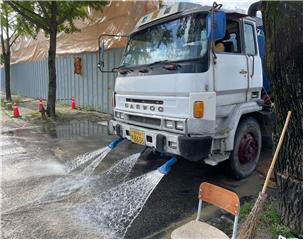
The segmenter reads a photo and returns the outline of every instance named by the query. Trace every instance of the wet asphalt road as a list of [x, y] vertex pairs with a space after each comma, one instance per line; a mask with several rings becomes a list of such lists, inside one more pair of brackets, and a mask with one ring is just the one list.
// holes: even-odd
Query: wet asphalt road
[[[198, 203], [197, 196], [199, 185], [204, 181], [208, 181], [212, 183], [237, 192], [241, 200], [244, 201], [256, 196], [263, 182], [262, 176], [256, 172], [248, 178], [240, 181], [232, 180], [226, 172], [228, 170], [224, 164], [216, 167], [212, 167], [199, 163], [195, 163], [180, 159], [173, 167], [170, 173], [163, 178], [149, 198], [140, 213], [132, 223], [127, 232], [125, 238], [170, 238], [171, 231], [180, 225], [190, 220], [195, 218]], [[12, 131], [7, 131], [10, 127], [3, 127], [2, 135], [8, 135], [22, 139], [18, 144], [26, 149], [29, 145], [38, 147], [39, 155], [43, 163], [44, 157], [53, 157], [58, 162], [71, 159], [79, 155], [105, 146], [111, 142], [114, 137], [107, 135], [106, 127], [87, 121], [83, 121], [65, 123], [49, 128], [39, 127], [31, 129], [23, 129]], [[97, 175], [110, 168], [116, 161], [143, 150], [143, 147], [129, 143], [128, 141], [123, 141], [116, 150], [110, 152], [100, 165], [96, 169], [94, 174]], [[166, 161], [168, 157], [163, 157], [152, 159], [147, 156], [149, 149], [142, 157], [138, 160], [131, 173], [130, 178], [137, 177], [148, 172], [156, 169]], [[230, 235], [231, 231], [231, 217], [224, 217], [222, 212], [214, 209], [210, 206], [204, 206], [203, 213], [203, 219], [211, 221], [224, 230]], [[264, 159], [269, 159], [271, 150], [265, 150], [263, 154]], [[47, 234], [36, 234], [40, 238], [49, 238]], [[71, 234], [67, 232], [66, 237], [63, 233], [61, 238], [70, 238]], [[2, 160], [5, 162], [5, 155]], [[87, 238], [85, 233], [83, 238]], [[4, 146], [1, 150], [5, 150]]]

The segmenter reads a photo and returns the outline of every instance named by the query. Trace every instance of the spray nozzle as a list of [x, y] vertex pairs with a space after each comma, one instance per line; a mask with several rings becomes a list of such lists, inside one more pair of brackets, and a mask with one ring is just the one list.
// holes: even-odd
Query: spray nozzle
[[164, 174], [168, 174], [170, 171], [171, 167], [177, 160], [176, 156], [174, 156], [158, 169], [160, 173]]
[[109, 144], [108, 147], [112, 149], [113, 149], [124, 139], [122, 137], [118, 137], [118, 138], [112, 141], [113, 142]]

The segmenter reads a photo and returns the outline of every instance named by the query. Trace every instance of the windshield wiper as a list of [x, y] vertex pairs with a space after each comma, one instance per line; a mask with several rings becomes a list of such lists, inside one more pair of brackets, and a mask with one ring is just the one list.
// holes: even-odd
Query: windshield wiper
[[124, 65], [120, 65], [120, 66], [113, 68], [112, 70], [120, 73], [121, 74], [126, 74], [130, 72], [133, 72], [134, 70], [130, 68], [128, 68]]
[[170, 62], [167, 60], [163, 60], [161, 61], [157, 61], [150, 64], [148, 64], [148, 66], [152, 66], [158, 64], [166, 64]]
[[163, 68], [167, 70], [177, 70], [178, 67], [181, 68], [181, 65], [176, 63], [169, 63], [165, 65], [164, 66]]
[[152, 66], [158, 64], [164, 64], [163, 68], [169, 70], [175, 70], [179, 67], [181, 67], [181, 65], [173, 61], [165, 60], [161, 60], [163, 61], [157, 61], [150, 64], [147, 66]]

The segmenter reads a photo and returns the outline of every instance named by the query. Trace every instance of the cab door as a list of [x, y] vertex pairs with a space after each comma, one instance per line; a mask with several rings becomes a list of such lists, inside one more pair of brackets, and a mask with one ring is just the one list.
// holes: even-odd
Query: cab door
[[255, 21], [247, 20], [247, 19], [243, 21], [243, 27], [244, 51], [247, 59], [248, 77], [248, 85], [247, 100], [256, 99], [260, 98], [261, 87], [263, 83], [262, 76], [262, 66], [261, 59], [259, 53], [257, 37], [256, 25]]
[[[215, 43], [216, 49], [216, 56], [217, 56], [214, 73], [215, 77], [215, 89], [217, 96], [217, 105], [227, 105], [241, 103], [246, 101], [246, 95], [249, 83], [248, 82], [248, 69], [247, 60], [242, 47], [242, 42], [243, 38], [241, 37], [242, 29], [242, 21], [236, 20], [227, 19], [226, 33], [224, 39], [220, 41]], [[220, 49], [217, 48], [220, 43], [225, 47]]]

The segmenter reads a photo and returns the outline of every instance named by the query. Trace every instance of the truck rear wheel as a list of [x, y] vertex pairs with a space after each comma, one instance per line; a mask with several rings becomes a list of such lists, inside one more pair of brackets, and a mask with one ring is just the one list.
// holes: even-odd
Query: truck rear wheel
[[235, 137], [234, 148], [230, 157], [230, 167], [231, 173], [235, 179], [242, 179], [248, 177], [255, 169], [259, 159], [261, 151], [262, 143], [262, 139], [260, 127], [256, 119], [250, 117], [242, 120], [238, 126]]

